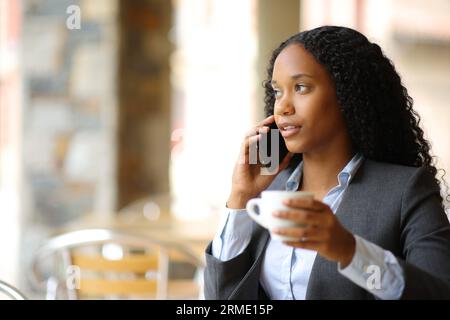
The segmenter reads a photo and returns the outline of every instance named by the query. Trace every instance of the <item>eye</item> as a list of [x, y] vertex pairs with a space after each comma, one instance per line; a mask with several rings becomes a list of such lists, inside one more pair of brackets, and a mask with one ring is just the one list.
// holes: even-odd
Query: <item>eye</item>
[[305, 93], [307, 91], [308, 87], [304, 85], [300, 84], [296, 84], [298, 85], [295, 85], [295, 90], [296, 92]]
[[280, 97], [281, 97], [282, 94], [280, 90], [273, 88], [273, 94], [275, 98], [276, 99]]

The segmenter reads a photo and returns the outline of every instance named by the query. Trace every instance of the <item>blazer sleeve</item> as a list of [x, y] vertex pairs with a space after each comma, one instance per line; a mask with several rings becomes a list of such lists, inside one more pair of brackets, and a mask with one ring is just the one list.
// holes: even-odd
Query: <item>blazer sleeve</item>
[[402, 196], [401, 219], [400, 224], [401, 230], [400, 234], [404, 259], [397, 258], [404, 271], [405, 285], [401, 299], [450, 299], [450, 224], [442, 204], [439, 187], [435, 181], [433, 175], [424, 168], [419, 168], [411, 177], [405, 188]]
[[249, 243], [242, 253], [231, 259], [223, 262], [212, 255], [212, 243], [209, 244], [205, 251], [206, 261], [206, 266], [204, 272], [204, 295], [206, 300], [221, 300], [236, 299], [255, 300], [266, 296], [259, 284], [259, 270], [261, 263], [262, 254], [261, 253], [264, 249], [267, 242], [267, 235], [263, 228], [256, 226], [253, 222], [251, 230], [252, 236]]
[[224, 300], [229, 298], [250, 268], [252, 264], [248, 247], [240, 254], [232, 259], [227, 261], [222, 261], [214, 257], [211, 252], [211, 243], [206, 250], [206, 267], [204, 273], [204, 291], [205, 299], [210, 300]]

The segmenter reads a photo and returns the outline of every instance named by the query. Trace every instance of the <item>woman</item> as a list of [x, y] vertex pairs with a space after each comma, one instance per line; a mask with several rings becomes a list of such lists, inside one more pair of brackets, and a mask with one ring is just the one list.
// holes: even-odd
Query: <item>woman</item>
[[[245, 160], [237, 163], [233, 173], [232, 188], [227, 204], [227, 212], [215, 238], [206, 250], [205, 297], [211, 299], [389, 299], [450, 298], [450, 225], [445, 213], [428, 141], [424, 139], [418, 116], [412, 108], [413, 104], [394, 67], [378, 46], [357, 31], [342, 27], [326, 26], [296, 34], [281, 44], [274, 52], [269, 65], [265, 99], [267, 118], [250, 131], [242, 144], [241, 155]], [[307, 226], [279, 229], [272, 232], [293, 237], [299, 241], [283, 242], [271, 239], [268, 232], [250, 219], [244, 209], [248, 200], [257, 196], [264, 190], [313, 191], [315, 200], [291, 200], [285, 203], [290, 209], [272, 214]], [[289, 152], [274, 175], [260, 175], [261, 165], [247, 163], [249, 150], [274, 123], [279, 129]]]

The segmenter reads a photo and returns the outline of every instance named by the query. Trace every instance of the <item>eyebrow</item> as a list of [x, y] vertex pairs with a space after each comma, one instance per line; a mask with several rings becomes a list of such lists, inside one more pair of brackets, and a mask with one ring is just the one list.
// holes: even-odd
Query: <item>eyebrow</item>
[[[299, 74], [295, 74], [291, 76], [292, 79], [296, 79], [300, 78], [305, 77], [313, 78], [313, 76], [308, 74], [302, 73], [297, 73]], [[275, 80], [271, 80], [270, 82], [271, 84], [275, 84], [278, 82]]]

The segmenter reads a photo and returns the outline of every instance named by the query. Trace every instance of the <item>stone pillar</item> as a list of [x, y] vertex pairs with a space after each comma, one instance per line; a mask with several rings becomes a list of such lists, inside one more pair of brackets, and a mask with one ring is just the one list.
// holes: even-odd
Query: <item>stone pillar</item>
[[171, 1], [161, 0], [135, 0], [131, 1], [121, 0], [120, 5], [120, 17], [121, 39], [119, 79], [119, 125], [118, 148], [118, 208], [122, 207], [133, 201], [151, 194], [169, 192], [169, 187], [170, 125], [170, 79], [169, 60], [172, 47], [168, 38], [171, 25]]
[[261, 84], [266, 78], [266, 69], [272, 52], [279, 44], [290, 36], [300, 31], [299, 29], [300, 23], [300, 0], [283, 0], [283, 2], [270, 0], [260, 0], [257, 2], [258, 6], [258, 60], [257, 64], [258, 76], [258, 81], [257, 102], [257, 114], [259, 119], [264, 118], [264, 106], [263, 102], [264, 96], [264, 90]]

